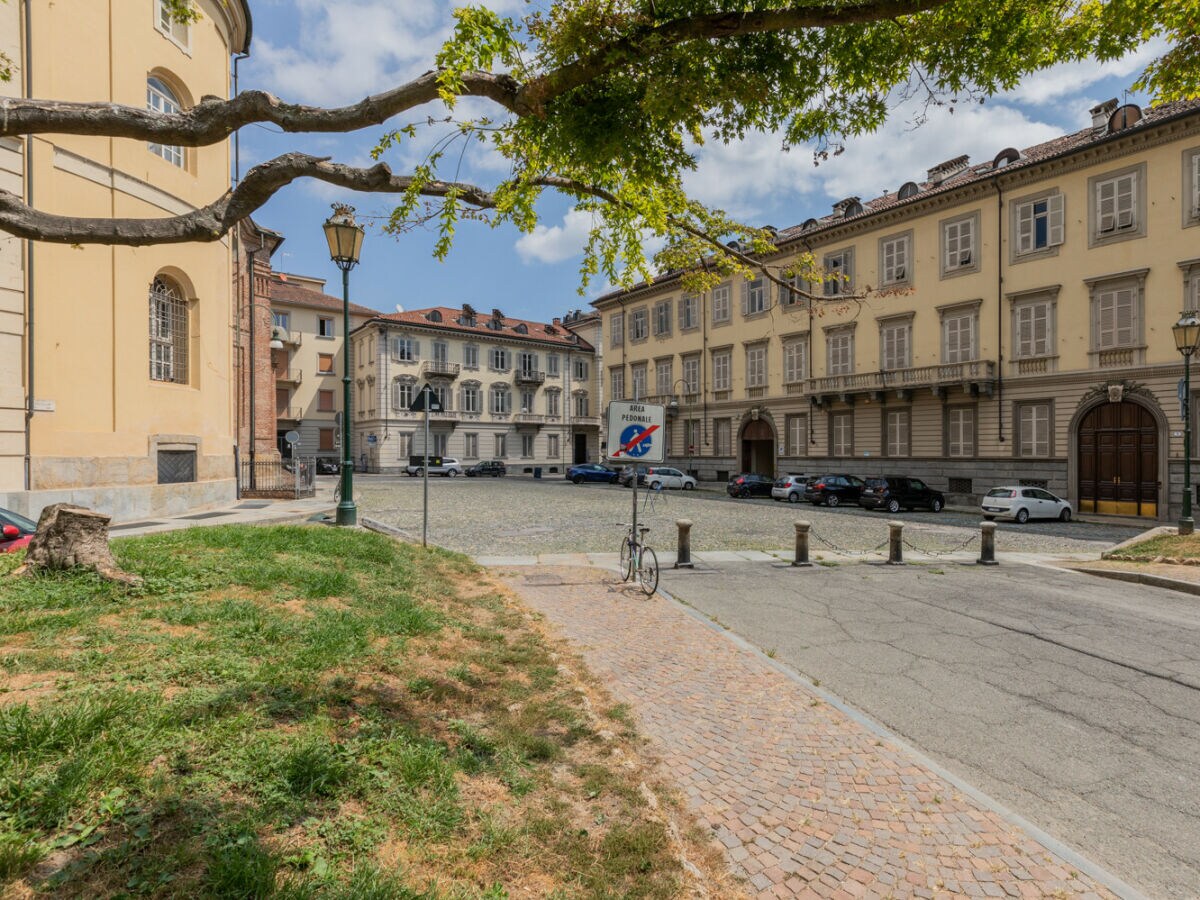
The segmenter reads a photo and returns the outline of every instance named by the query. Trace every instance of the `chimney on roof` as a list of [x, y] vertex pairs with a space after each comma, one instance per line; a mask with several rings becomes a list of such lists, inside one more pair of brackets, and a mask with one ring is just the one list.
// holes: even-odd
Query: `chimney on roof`
[[941, 163], [927, 170], [927, 181], [935, 185], [940, 184], [949, 178], [966, 169], [969, 163], [969, 155], [962, 155]]
[[492, 314], [492, 319], [498, 323], [503, 321], [504, 315], [501, 310], [493, 307]]
[[557, 317], [552, 319], [552, 324], [555, 326], [561, 326], [562, 322], [561, 318]]
[[1108, 122], [1113, 112], [1115, 112], [1119, 104], [1118, 98], [1112, 98], [1093, 107], [1089, 111], [1092, 118], [1092, 127], [1094, 132], [1102, 132], [1107, 130]]
[[469, 318], [473, 318], [476, 314], [476, 312], [472, 306], [468, 303], [462, 303], [462, 312], [465, 317]]

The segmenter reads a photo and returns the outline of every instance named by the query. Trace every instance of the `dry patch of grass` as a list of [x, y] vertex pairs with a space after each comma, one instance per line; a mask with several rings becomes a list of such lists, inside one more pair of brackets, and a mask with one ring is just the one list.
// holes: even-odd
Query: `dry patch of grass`
[[1163, 563], [1173, 565], [1200, 565], [1200, 534], [1184, 535], [1162, 534], [1104, 555], [1105, 560], [1129, 561]]
[[[5, 896], [91, 895], [494, 900], [516, 898], [736, 896], [701, 836], [691, 834], [666, 786], [655, 784], [628, 716], [590, 682], [579, 661], [546, 636], [524, 608], [462, 557], [394, 543], [382, 536], [330, 529], [220, 527], [114, 541], [119, 564], [146, 579], [141, 589], [108, 585], [87, 574], [65, 574], [6, 582], [0, 596], [0, 645], [21, 650], [0, 656], [0, 760], [0, 882]], [[0, 578], [16, 563], [2, 560]]]

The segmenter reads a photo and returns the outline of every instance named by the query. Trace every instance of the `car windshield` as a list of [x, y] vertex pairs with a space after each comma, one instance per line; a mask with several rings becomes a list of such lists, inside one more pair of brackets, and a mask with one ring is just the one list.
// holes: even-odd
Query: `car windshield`
[[12, 524], [25, 531], [31, 532], [36, 531], [37, 526], [35, 522], [18, 514], [5, 510], [0, 510], [0, 525], [7, 524]]
[[996, 488], [989, 491], [986, 496], [989, 497], [1011, 497], [1015, 496], [1015, 492], [1013, 490], [1005, 488]]

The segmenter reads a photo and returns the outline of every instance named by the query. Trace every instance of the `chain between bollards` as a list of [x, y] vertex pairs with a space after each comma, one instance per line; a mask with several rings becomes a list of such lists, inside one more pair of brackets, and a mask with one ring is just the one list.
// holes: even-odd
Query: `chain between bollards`
[[678, 531], [677, 558], [673, 568], [695, 568], [691, 559], [690, 540], [690, 533], [693, 523], [686, 519], [678, 519], [676, 523]]
[[791, 566], [796, 567], [811, 567], [813, 563], [809, 562], [809, 543], [811, 522], [801, 520], [794, 523], [795, 533], [795, 556]]
[[981, 552], [976, 564], [993, 566], [998, 564], [995, 555], [995, 539], [996, 523], [984, 520], [981, 524]]
[[887, 563], [889, 565], [904, 565], [903, 554], [903, 533], [904, 523], [899, 521], [889, 521], [889, 553]]

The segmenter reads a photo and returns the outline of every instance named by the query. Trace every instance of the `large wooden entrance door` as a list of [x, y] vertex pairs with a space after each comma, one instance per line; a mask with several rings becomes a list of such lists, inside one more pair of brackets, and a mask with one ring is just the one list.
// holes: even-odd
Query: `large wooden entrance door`
[[1079, 510], [1084, 512], [1155, 517], [1159, 488], [1158, 463], [1158, 430], [1151, 412], [1135, 402], [1104, 403], [1085, 414], [1079, 426], [1078, 441], [1079, 463]]
[[773, 478], [775, 473], [775, 436], [771, 425], [762, 418], [749, 420], [741, 432], [741, 458], [743, 471], [761, 474]]

